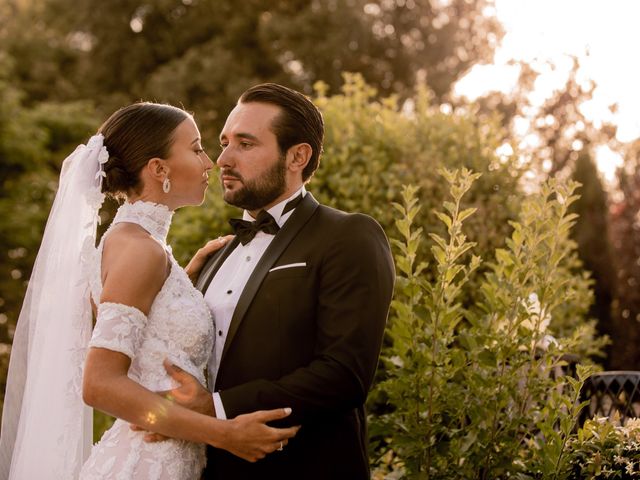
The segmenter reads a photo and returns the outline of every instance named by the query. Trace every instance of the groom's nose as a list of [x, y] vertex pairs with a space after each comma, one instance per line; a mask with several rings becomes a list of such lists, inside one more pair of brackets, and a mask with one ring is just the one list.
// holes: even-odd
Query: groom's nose
[[233, 161], [230, 154], [230, 149], [226, 148], [228, 149], [223, 149], [219, 155], [216, 161], [216, 165], [220, 168], [223, 169], [223, 168], [232, 166], [234, 162]]

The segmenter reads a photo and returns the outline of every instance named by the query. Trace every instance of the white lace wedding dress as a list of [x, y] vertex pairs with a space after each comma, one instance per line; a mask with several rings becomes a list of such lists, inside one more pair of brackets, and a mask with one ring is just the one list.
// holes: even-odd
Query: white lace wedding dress
[[[172, 214], [165, 206], [139, 201], [133, 204], [125, 203], [119, 208], [112, 225], [123, 222], [138, 224], [152, 235], [167, 251], [171, 266], [171, 271], [146, 316], [136, 308], [119, 304], [107, 303], [99, 305], [97, 320], [90, 346], [105, 348], [123, 353], [132, 358], [128, 376], [151, 391], [164, 391], [176, 386], [163, 367], [163, 361], [166, 357], [173, 363], [196, 377], [204, 385], [204, 369], [212, 350], [213, 326], [209, 310], [200, 292], [195, 289], [185, 272], [176, 262], [166, 241]], [[128, 422], [118, 419], [94, 447], [80, 474], [81, 480], [106, 479], [164, 480], [199, 479], [205, 464], [205, 446], [180, 440], [168, 440], [156, 443], [143, 442], [144, 433], [130, 430]], [[108, 229], [98, 247], [90, 257], [92, 298], [98, 303], [101, 291], [101, 261], [103, 242], [109, 233]], [[149, 412], [150, 417], [161, 412]]]

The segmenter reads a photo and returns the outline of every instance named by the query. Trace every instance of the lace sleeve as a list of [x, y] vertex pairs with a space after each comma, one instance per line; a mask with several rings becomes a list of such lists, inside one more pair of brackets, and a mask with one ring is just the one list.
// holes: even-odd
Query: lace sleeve
[[133, 359], [142, 339], [142, 333], [147, 321], [146, 315], [136, 308], [128, 305], [107, 302], [98, 305], [97, 320], [89, 346], [94, 347], [104, 348], [122, 353]]

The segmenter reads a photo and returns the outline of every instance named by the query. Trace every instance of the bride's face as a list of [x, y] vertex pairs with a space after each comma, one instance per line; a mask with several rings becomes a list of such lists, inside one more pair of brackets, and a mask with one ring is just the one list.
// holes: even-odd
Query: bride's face
[[203, 202], [209, 179], [208, 173], [213, 166], [212, 161], [203, 149], [201, 145], [200, 133], [193, 119], [189, 116], [174, 130], [174, 141], [171, 147], [169, 157], [165, 160], [169, 171], [168, 175], [171, 185], [170, 191], [167, 195], [171, 198], [174, 208], [186, 205], [198, 205]]

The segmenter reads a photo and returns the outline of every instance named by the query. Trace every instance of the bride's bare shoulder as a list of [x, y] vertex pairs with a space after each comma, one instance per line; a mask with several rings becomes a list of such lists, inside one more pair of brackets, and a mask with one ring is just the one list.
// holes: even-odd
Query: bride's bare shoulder
[[166, 260], [166, 252], [163, 246], [156, 240], [145, 230], [141, 226], [130, 223], [121, 223], [114, 226], [109, 233], [104, 242], [103, 253], [103, 264], [106, 259], [116, 260], [125, 258], [130, 261], [132, 256], [134, 261], [137, 264], [136, 258], [143, 262], [151, 262], [155, 264], [154, 260]]
[[101, 303], [107, 301], [135, 306], [141, 310], [147, 312], [153, 300], [163, 285], [169, 270], [166, 251], [163, 246], [138, 225], [123, 223], [113, 227], [104, 241], [102, 261], [102, 272], [103, 288], [101, 298]]

